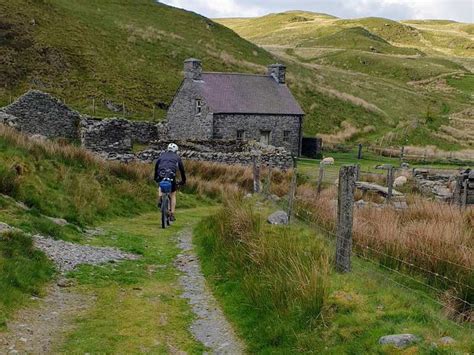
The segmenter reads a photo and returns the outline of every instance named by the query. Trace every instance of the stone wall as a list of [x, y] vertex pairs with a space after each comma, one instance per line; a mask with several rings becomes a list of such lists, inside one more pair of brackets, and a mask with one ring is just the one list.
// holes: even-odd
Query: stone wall
[[[288, 169], [294, 166], [292, 154], [282, 148], [261, 145], [258, 143], [247, 143], [239, 141], [188, 141], [182, 142], [178, 141], [174, 141], [180, 148], [179, 154], [183, 159], [213, 162], [234, 165], [249, 165], [253, 164], [254, 156], [258, 156], [262, 165], [283, 169]], [[126, 162], [137, 160], [148, 162], [155, 161], [166, 148], [170, 141], [161, 141], [150, 147], [136, 154], [121, 154], [114, 152], [104, 155], [105, 158], [111, 160], [118, 160]]]
[[81, 121], [81, 145], [87, 149], [97, 152], [105, 152], [128, 153], [132, 151], [132, 128], [129, 120], [114, 118], [102, 120], [91, 118], [83, 118]]
[[[213, 115], [209, 111], [209, 109], [205, 101], [201, 96], [197, 87], [193, 79], [189, 79], [184, 80], [175, 97], [167, 113], [167, 124], [169, 131], [169, 138], [181, 140], [188, 139], [192, 140], [195, 139], [203, 140], [212, 138]], [[202, 105], [201, 112], [199, 115], [196, 111], [195, 100], [200, 98]]]
[[81, 117], [79, 113], [71, 109], [50, 95], [39, 91], [31, 90], [9, 105], [2, 109], [5, 113], [16, 117], [14, 124], [10, 119], [10, 125], [14, 126], [21, 131], [30, 134], [38, 134], [50, 138], [58, 138], [79, 139], [79, 133], [78, 129]]
[[[259, 141], [261, 136], [261, 131], [270, 131], [270, 144], [274, 146], [285, 148], [297, 156], [300, 151], [300, 132], [301, 116], [281, 115], [261, 115], [227, 114], [214, 114], [213, 135], [213, 139], [237, 139], [237, 131], [244, 131], [244, 136], [245, 140], [250, 140]], [[284, 135], [286, 130], [288, 135], [286, 141]]]
[[131, 121], [120, 118], [99, 119], [91, 117], [83, 117], [81, 121], [80, 134], [82, 146], [96, 152], [104, 152], [109, 153], [113, 152], [120, 153], [127, 153], [132, 152], [133, 144], [137, 143], [146, 145], [158, 141], [166, 136], [166, 127], [162, 124], [155, 124], [150, 122], [138, 121]]

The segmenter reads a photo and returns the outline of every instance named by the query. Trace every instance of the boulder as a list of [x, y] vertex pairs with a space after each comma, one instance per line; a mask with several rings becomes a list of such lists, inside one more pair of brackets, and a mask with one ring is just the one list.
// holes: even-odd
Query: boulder
[[455, 340], [452, 338], [448, 336], [444, 336], [446, 337], [443, 337], [439, 339], [439, 343], [443, 345], [449, 345], [455, 343]]
[[404, 348], [419, 341], [418, 337], [412, 334], [396, 334], [392, 335], [382, 336], [379, 340], [379, 344], [384, 345], [392, 345], [398, 348]]
[[268, 223], [275, 225], [284, 225], [288, 224], [288, 216], [286, 212], [280, 210], [273, 213], [267, 218]]
[[13, 230], [13, 228], [7, 224], [6, 223], [0, 222], [0, 234], [3, 233], [8, 232], [12, 230]]
[[67, 220], [61, 218], [57, 218], [46, 216], [49, 220], [55, 224], [59, 225], [60, 226], [65, 226], [69, 224]]

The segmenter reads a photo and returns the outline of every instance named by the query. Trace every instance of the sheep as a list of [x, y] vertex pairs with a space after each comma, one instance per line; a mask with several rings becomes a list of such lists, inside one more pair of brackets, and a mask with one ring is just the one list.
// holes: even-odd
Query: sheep
[[326, 157], [328, 158], [324, 158], [320, 163], [320, 164], [325, 165], [334, 165], [335, 161], [334, 158], [330, 157]]
[[407, 177], [403, 176], [401, 176], [397, 177], [394, 181], [394, 184], [392, 184], [396, 187], [402, 186], [406, 184], [407, 182]]

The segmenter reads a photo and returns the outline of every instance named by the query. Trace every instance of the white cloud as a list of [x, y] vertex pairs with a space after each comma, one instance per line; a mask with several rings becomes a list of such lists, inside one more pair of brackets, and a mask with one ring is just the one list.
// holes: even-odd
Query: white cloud
[[265, 14], [265, 10], [264, 8], [235, 0], [193, 0], [191, 4], [189, 0], [165, 0], [161, 2], [169, 5], [194, 11], [210, 17], [253, 17]]
[[474, 23], [474, 0], [260, 0], [256, 6], [256, 0], [162, 0], [163, 3], [197, 12], [209, 17], [245, 17], [260, 16], [272, 12], [278, 12], [297, 9], [328, 13], [340, 17], [349, 18], [375, 16], [396, 19], [448, 19], [466, 22]]

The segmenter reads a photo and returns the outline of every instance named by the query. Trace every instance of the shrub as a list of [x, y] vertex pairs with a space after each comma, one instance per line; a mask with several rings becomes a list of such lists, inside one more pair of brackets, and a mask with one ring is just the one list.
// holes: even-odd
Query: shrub
[[0, 193], [2, 193], [14, 197], [18, 192], [19, 187], [19, 183], [18, 178], [14, 169], [9, 169], [4, 166], [0, 166]]

